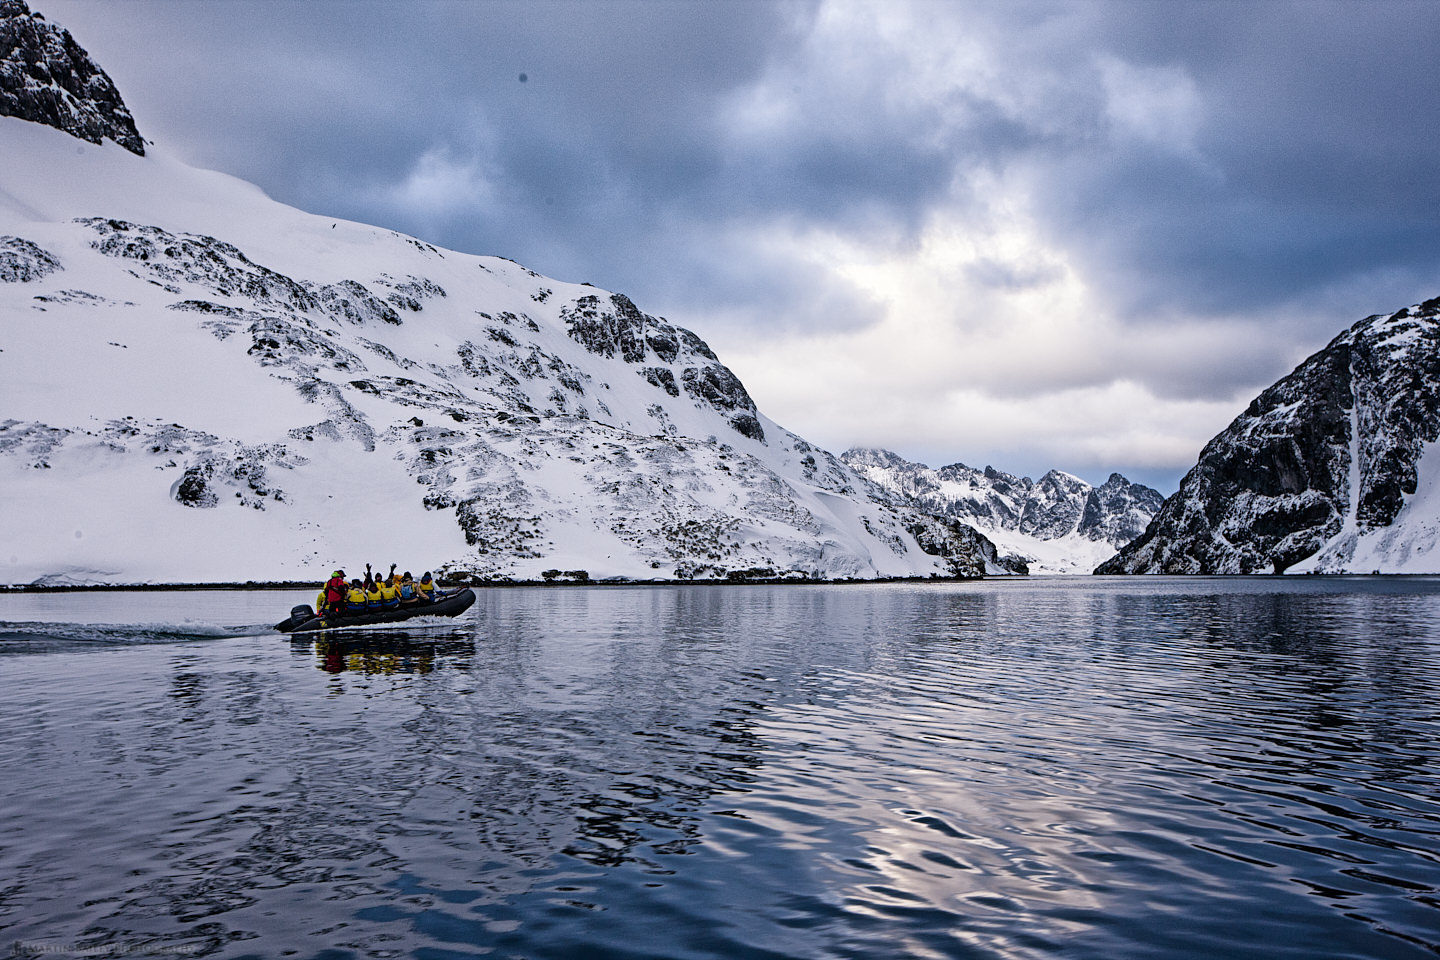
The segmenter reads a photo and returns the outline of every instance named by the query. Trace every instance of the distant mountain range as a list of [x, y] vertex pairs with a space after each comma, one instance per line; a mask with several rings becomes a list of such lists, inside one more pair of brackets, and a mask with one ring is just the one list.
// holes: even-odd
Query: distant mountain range
[[1188, 573], [1341, 572], [1440, 573], [1440, 393], [1440, 297], [1385, 316], [1371, 316], [1355, 324], [1250, 403], [1247, 409], [1203, 448], [1198, 461], [1142, 534], [1099, 569], [1104, 573]]
[[1025, 563], [1030, 573], [1086, 573], [1142, 532], [1164, 499], [1159, 492], [1113, 473], [1099, 488], [1062, 471], [1051, 470], [1037, 481], [986, 467], [982, 470], [958, 463], [934, 469], [902, 458], [887, 450], [854, 448], [841, 455], [841, 460], [876, 484], [899, 495], [922, 511], [955, 519], [978, 530], [995, 543], [1002, 556]]
[[0, 497], [0, 582], [260, 581], [312, 576], [366, 561], [490, 578], [845, 578], [969, 576], [1010, 571], [976, 530], [872, 486], [839, 460], [765, 417], [734, 373], [692, 331], [646, 313], [621, 294], [549, 279], [507, 260], [456, 253], [386, 230], [307, 214], [271, 201], [249, 183], [188, 167], [143, 141], [113, 84], [68, 33], [15, 0], [0, 0], [0, 239]]

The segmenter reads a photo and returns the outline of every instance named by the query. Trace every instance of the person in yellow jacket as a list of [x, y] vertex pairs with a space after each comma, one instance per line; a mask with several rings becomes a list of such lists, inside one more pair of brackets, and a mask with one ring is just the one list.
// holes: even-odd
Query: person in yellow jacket
[[416, 592], [419, 600], [428, 602], [433, 599], [433, 595], [435, 590], [435, 585], [431, 577], [431, 572], [425, 572], [420, 581], [416, 582]]
[[366, 609], [366, 595], [360, 578], [351, 579], [346, 595], [346, 614], [363, 613]]
[[377, 588], [381, 596], [381, 609], [391, 609], [399, 607], [399, 591], [394, 582], [394, 577], [379, 581]]
[[382, 594], [379, 586], [376, 582], [371, 581], [365, 591], [366, 606], [367, 612], [375, 612], [381, 609], [382, 601]]
[[410, 571], [406, 571], [401, 577], [398, 584], [401, 606], [408, 606], [419, 601], [420, 597]]

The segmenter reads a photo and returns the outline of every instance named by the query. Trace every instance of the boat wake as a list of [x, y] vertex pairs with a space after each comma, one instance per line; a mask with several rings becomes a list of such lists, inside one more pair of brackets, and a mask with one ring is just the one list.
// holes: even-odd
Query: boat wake
[[127, 623], [123, 624], [21, 621], [0, 621], [0, 653], [27, 653], [87, 646], [101, 647], [190, 642], [259, 635], [269, 632], [269, 628], [261, 625], [224, 625], [186, 620], [178, 623]]

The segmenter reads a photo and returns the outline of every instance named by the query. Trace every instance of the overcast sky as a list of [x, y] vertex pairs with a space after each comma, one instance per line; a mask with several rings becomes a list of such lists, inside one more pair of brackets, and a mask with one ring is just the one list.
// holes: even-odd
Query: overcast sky
[[143, 135], [193, 163], [239, 175], [294, 206], [398, 229], [452, 249], [509, 257], [551, 277], [613, 289], [707, 339], [771, 417], [830, 450], [876, 444], [936, 466], [958, 460], [1037, 475], [1053, 465], [1098, 483], [1114, 469], [1170, 492], [1203, 446], [1260, 391], [1355, 320], [1440, 295], [1440, 4], [1429, 2], [795, 2], [240, 2], [32, 0], [32, 6], [69, 29], [119, 84]]

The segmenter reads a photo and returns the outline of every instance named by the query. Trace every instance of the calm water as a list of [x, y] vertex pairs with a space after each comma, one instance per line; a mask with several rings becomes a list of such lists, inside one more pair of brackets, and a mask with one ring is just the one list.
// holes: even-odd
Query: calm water
[[263, 627], [311, 597], [290, 593], [0, 595], [0, 949], [249, 957], [518, 957], [1435, 958], [1440, 946], [1440, 579], [1074, 580], [910, 586], [506, 590], [484, 591], [466, 619], [352, 634], [343, 644], [294, 642]]

